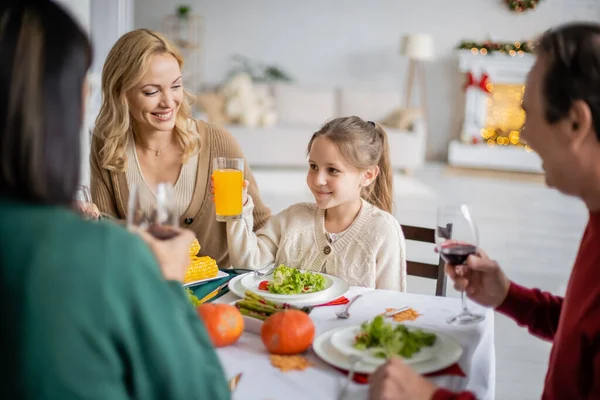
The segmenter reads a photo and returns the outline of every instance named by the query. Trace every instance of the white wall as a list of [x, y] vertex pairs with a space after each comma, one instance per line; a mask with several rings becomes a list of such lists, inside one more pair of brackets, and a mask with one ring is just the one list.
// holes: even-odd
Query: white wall
[[[600, 20], [600, 0], [543, 0], [537, 9], [520, 14], [508, 12], [504, 0], [342, 0], [186, 0], [193, 12], [202, 15], [205, 20], [203, 73], [207, 82], [213, 83], [222, 80], [230, 67], [230, 56], [237, 53], [265, 62], [278, 64], [295, 77], [298, 83], [321, 85], [354, 85], [397, 88], [403, 91], [406, 63], [398, 53], [400, 38], [407, 33], [425, 32], [434, 35], [437, 58], [427, 66], [430, 139], [429, 152], [430, 158], [445, 159], [449, 138], [458, 137], [462, 110], [460, 90], [464, 78], [456, 72], [457, 62], [453, 49], [461, 39], [483, 40], [489, 37], [498, 40], [518, 40], [530, 38], [559, 23], [575, 19]], [[135, 26], [160, 29], [162, 18], [173, 11], [182, 2], [159, 0], [135, 0]]]
[[91, 70], [96, 88], [97, 89], [93, 95], [89, 104], [90, 114], [96, 116], [101, 104], [100, 83], [101, 72], [107, 55], [110, 50], [119, 37], [125, 33], [133, 29], [134, 23], [134, 4], [133, 0], [91, 0], [91, 36], [94, 49], [94, 60]]

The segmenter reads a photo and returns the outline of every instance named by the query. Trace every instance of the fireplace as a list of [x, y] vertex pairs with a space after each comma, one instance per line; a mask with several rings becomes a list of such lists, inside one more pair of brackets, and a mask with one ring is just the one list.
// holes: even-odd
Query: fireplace
[[460, 139], [451, 142], [449, 146], [449, 163], [454, 166], [528, 172], [541, 172], [541, 161], [538, 155], [521, 141], [520, 134], [525, 118], [524, 112], [521, 108], [521, 104], [526, 76], [535, 59], [531, 54], [513, 52], [509, 54], [498, 53], [484, 54], [474, 50], [458, 50], [459, 71], [466, 76], [465, 93], [465, 110]]

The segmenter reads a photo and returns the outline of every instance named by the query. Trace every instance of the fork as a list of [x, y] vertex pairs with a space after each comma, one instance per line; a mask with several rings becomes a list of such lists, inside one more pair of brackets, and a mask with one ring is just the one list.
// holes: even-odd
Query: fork
[[337, 400], [344, 400], [348, 393], [349, 384], [353, 380], [355, 372], [356, 367], [361, 358], [356, 355], [350, 355], [348, 359], [350, 366], [350, 368], [348, 372], [347, 377], [337, 398]]
[[352, 305], [356, 300], [362, 296], [362, 294], [359, 294], [356, 296], [349, 302], [344, 311], [336, 313], [336, 316], [341, 319], [348, 319], [350, 316], [349, 310]]
[[275, 269], [275, 267], [272, 267], [265, 271], [263, 270], [256, 270], [254, 271], [257, 276], [264, 276], [272, 274]]
[[239, 373], [229, 380], [228, 384], [230, 392], [233, 392], [236, 388], [243, 374], [244, 373]]

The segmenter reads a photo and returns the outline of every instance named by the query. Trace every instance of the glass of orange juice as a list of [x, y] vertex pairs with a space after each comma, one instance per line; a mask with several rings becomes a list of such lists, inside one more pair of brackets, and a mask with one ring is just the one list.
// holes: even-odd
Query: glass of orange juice
[[213, 168], [214, 198], [216, 213], [216, 219], [223, 222], [240, 219], [242, 215], [243, 182], [244, 158], [234, 158], [218, 157], [213, 159]]

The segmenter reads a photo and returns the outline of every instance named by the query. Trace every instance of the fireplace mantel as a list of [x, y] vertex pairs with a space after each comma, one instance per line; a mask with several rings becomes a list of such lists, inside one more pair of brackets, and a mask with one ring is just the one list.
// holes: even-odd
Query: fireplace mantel
[[519, 84], [524, 83], [528, 72], [533, 65], [535, 58], [533, 55], [526, 53], [519, 55], [511, 56], [506, 54], [494, 53], [486, 55], [474, 54], [469, 50], [458, 50], [459, 67], [459, 71], [464, 73], [471, 72], [478, 77], [483, 73], [487, 74], [494, 83]]
[[487, 104], [489, 95], [484, 89], [488, 84], [495, 85], [524, 85], [527, 75], [535, 60], [534, 56], [528, 53], [511, 55], [499, 53], [494, 53], [483, 55], [470, 50], [458, 50], [458, 70], [465, 74], [469, 74], [473, 84], [466, 88], [465, 105], [465, 112], [460, 141], [452, 141], [449, 146], [449, 163], [456, 166], [476, 168], [494, 169], [529, 172], [542, 172], [541, 161], [536, 153], [514, 146], [489, 146], [481, 141], [481, 132], [486, 126]]

